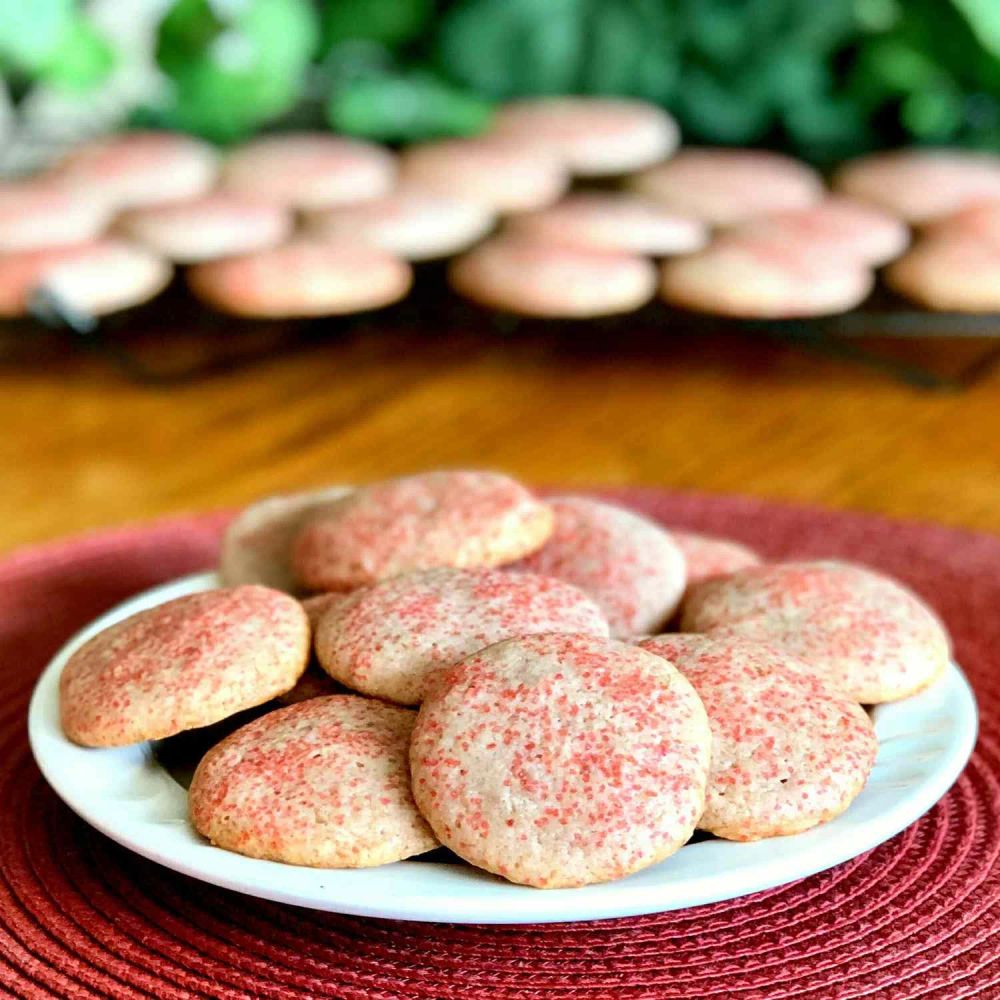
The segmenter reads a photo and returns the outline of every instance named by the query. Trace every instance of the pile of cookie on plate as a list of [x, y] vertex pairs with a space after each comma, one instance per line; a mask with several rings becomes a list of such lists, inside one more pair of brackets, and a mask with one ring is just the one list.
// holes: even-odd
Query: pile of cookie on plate
[[[449, 282], [458, 294], [491, 308], [523, 315], [584, 318], [635, 311], [657, 295], [680, 308], [736, 317], [787, 318], [844, 312], [867, 298], [880, 266], [893, 289], [930, 308], [984, 312], [1000, 310], [1000, 155], [949, 150], [905, 150], [862, 158], [835, 171], [830, 187], [813, 167], [780, 154], [760, 150], [679, 148], [679, 129], [664, 110], [635, 100], [543, 97], [500, 106], [490, 129], [482, 136], [416, 144], [398, 151], [328, 132], [265, 135], [224, 152], [186, 135], [151, 132], [123, 133], [83, 145], [38, 176], [0, 182], [0, 317], [23, 315], [44, 292], [49, 302], [90, 317], [115, 312], [151, 299], [166, 287], [179, 264], [194, 295], [213, 309], [246, 317], [287, 318], [344, 314], [379, 308], [406, 297], [414, 280], [413, 261], [450, 257]], [[912, 229], [921, 235], [911, 250]]]
[[620, 878], [671, 856], [699, 829], [738, 842], [798, 833], [841, 814], [864, 787], [879, 748], [865, 705], [905, 698], [933, 683], [949, 662], [949, 639], [934, 613], [905, 587], [864, 567], [832, 561], [768, 563], [735, 542], [668, 529], [628, 509], [579, 495], [541, 499], [507, 476], [485, 471], [436, 471], [349, 489], [336, 488], [263, 500], [237, 515], [223, 539], [219, 586], [136, 613], [88, 640], [67, 662], [60, 680], [61, 719], [67, 738], [86, 747], [116, 747], [197, 730], [259, 705], [262, 713], [213, 745], [199, 762], [189, 789], [190, 822], [213, 845], [253, 857], [315, 867], [365, 867], [413, 857], [443, 845], [471, 864], [523, 885], [565, 888]]

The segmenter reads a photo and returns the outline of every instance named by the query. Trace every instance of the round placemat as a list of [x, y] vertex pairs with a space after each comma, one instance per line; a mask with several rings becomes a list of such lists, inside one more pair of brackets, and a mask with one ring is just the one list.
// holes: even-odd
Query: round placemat
[[1000, 996], [1000, 684], [1000, 539], [928, 525], [784, 506], [761, 501], [635, 491], [602, 493], [677, 526], [724, 534], [754, 545], [769, 556], [838, 556], [862, 561], [903, 578], [939, 610], [956, 640], [956, 655], [976, 690], [981, 712], [980, 742], [964, 775], [937, 807], [892, 841], [844, 865], [796, 883], [738, 900], [668, 914], [573, 924], [486, 927], [392, 922], [342, 916], [255, 900], [177, 875], [118, 847], [76, 818], [45, 785], [28, 751], [24, 720], [30, 691], [41, 668], [70, 633], [133, 592], [213, 563], [223, 516], [211, 515], [130, 528], [25, 550], [0, 563], [0, 995], [35, 997], [291, 997], [564, 1000], [651, 1000], [853, 998], [956, 1000]]

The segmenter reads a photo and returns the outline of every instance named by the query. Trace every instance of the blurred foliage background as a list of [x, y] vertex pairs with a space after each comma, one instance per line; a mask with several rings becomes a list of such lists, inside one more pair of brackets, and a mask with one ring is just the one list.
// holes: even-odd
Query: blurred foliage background
[[[188, 130], [220, 142], [234, 141], [266, 127], [327, 125], [339, 131], [392, 142], [474, 133], [487, 126], [494, 102], [518, 96], [572, 93], [626, 95], [659, 102], [680, 118], [687, 141], [783, 147], [820, 163], [881, 146], [918, 142], [1000, 148], [1000, 0], [325, 0], [164, 0], [153, 4], [146, 58], [152, 85], [136, 88], [118, 109], [123, 122]], [[132, 0], [88, 4], [70, 0], [0, 0], [0, 68], [12, 113], [37, 88], [68, 94], [84, 105], [135, 54], [124, 22], [133, 17]]]

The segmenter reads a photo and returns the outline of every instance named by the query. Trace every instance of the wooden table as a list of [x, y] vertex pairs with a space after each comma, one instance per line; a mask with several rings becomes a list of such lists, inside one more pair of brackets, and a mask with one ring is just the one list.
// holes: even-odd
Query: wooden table
[[[921, 391], [855, 364], [809, 355], [796, 348], [712, 333], [685, 338], [619, 324], [613, 331], [582, 332], [578, 327], [530, 328], [507, 337], [480, 328], [438, 330], [428, 321], [420, 329], [359, 329], [237, 371], [170, 388], [140, 387], [102, 360], [73, 354], [0, 362], [1, 549], [99, 526], [175, 512], [241, 504], [261, 494], [332, 482], [357, 481], [439, 466], [499, 467], [532, 482], [573, 485], [637, 483], [692, 490], [735, 492], [903, 515], [1000, 532], [1000, 366], [960, 393]], [[963, 366], [987, 348], [983, 343], [935, 341], [902, 345], [909, 358], [944, 368]]]

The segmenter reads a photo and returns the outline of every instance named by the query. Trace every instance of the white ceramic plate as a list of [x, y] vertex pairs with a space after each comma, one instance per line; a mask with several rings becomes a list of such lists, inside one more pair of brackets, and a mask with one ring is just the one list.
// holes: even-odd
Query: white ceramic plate
[[213, 573], [187, 577], [139, 595], [106, 614], [75, 636], [48, 665], [36, 687], [30, 707], [29, 734], [34, 757], [55, 792], [88, 823], [129, 849], [184, 874], [254, 896], [331, 911], [396, 919], [488, 923], [548, 922], [616, 917], [677, 909], [732, 898], [785, 883], [834, 866], [889, 839], [925, 813], [951, 787], [970, 756], [976, 738], [977, 716], [973, 693], [955, 665], [931, 689], [913, 698], [876, 708], [874, 715], [881, 746], [868, 786], [842, 817], [804, 834], [744, 844], [712, 839], [689, 844], [668, 860], [622, 880], [584, 888], [543, 891], [511, 884], [466, 865], [410, 861], [362, 870], [319, 870], [247, 858], [209, 845], [194, 832], [186, 820], [186, 792], [162, 766], [148, 743], [119, 749], [84, 749], [69, 742], [60, 731], [57, 681], [67, 657], [86, 639], [119, 619], [173, 598], [219, 585]]

